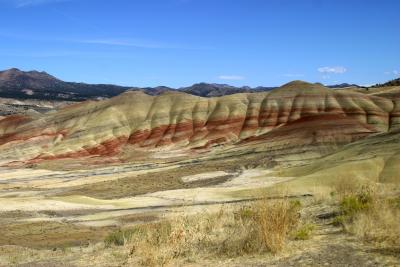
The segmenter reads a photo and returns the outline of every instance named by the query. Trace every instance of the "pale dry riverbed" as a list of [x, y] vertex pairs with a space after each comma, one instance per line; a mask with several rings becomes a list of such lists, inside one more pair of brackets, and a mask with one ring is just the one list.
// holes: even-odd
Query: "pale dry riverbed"
[[47, 248], [83, 245], [103, 241], [106, 235], [117, 228], [154, 221], [169, 217], [206, 211], [214, 211], [225, 203], [234, 203], [251, 199], [250, 195], [239, 193], [245, 190], [257, 189], [271, 186], [289, 179], [275, 177], [272, 171], [264, 169], [250, 169], [236, 168], [232, 165], [210, 164], [206, 165], [198, 164], [156, 163], [152, 164], [128, 164], [95, 169], [60, 171], [33, 169], [0, 168], [0, 245], [15, 245], [36, 248]]

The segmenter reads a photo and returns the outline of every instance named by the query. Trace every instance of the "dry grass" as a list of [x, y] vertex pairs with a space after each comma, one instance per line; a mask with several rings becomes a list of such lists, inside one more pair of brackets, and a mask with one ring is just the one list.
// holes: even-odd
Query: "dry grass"
[[336, 187], [338, 197], [340, 205], [341, 216], [337, 217], [335, 222], [342, 225], [345, 231], [356, 235], [366, 242], [373, 243], [380, 247], [392, 249], [400, 249], [400, 204], [399, 198], [388, 197], [394, 193], [384, 187], [372, 184], [360, 184], [347, 178], [345, 183]]
[[349, 219], [344, 221], [345, 230], [358, 236], [367, 242], [374, 243], [381, 247], [393, 248], [400, 249], [400, 208], [388, 198], [378, 195], [369, 195], [369, 199], [365, 203], [365, 204], [357, 209], [353, 209]]
[[60, 249], [61, 248], [73, 246], [86, 246], [92, 243], [98, 242], [104, 239], [107, 234], [116, 228], [110, 227], [91, 227], [69, 223], [64, 223], [47, 221], [37, 222], [17, 222], [4, 222], [0, 223], [0, 245], [12, 245], [23, 246], [33, 248], [51, 249], [56, 248]]
[[293, 234], [293, 238], [296, 240], [306, 240], [310, 239], [312, 234], [315, 229], [315, 224], [311, 223], [305, 223], [307, 224], [303, 224], [300, 226], [298, 228]]
[[346, 177], [341, 177], [337, 179], [336, 179], [332, 185], [331, 185], [334, 191], [333, 192], [337, 197], [340, 200], [350, 195], [355, 195], [359, 190], [362, 185], [362, 184], [358, 179], [354, 179]]
[[258, 228], [257, 234], [261, 234], [263, 244], [267, 249], [273, 253], [276, 253], [282, 250], [285, 243], [286, 237], [289, 232], [295, 227], [299, 219], [297, 214], [295, 213], [298, 207], [299, 207], [297, 202], [282, 201], [278, 201], [270, 203], [265, 201], [259, 203], [256, 209], [258, 213], [255, 218], [256, 228]]
[[148, 266], [163, 266], [175, 260], [195, 261], [199, 257], [221, 257], [230, 258], [239, 256], [269, 252], [275, 254], [282, 250], [291, 231], [295, 229], [299, 219], [299, 203], [285, 199], [276, 201], [266, 200], [252, 203], [245, 206], [230, 208], [226, 207], [213, 214], [201, 214], [194, 216], [186, 216], [154, 223], [136, 226], [132, 229], [117, 232], [107, 238], [108, 244], [124, 245], [130, 247], [130, 256], [128, 261], [132, 264], [138, 264]]
[[57, 196], [61, 196], [82, 195], [95, 198], [108, 199], [122, 198], [127, 197], [162, 191], [186, 188], [194, 188], [218, 184], [224, 182], [232, 176], [230, 175], [213, 179], [196, 181], [191, 183], [184, 183], [181, 179], [182, 177], [205, 172], [222, 171], [232, 172], [233, 167], [222, 165], [224, 167], [211, 165], [209, 166], [197, 165], [181, 166], [178, 168], [163, 170], [159, 172], [150, 172], [134, 176], [125, 177], [115, 180], [111, 180], [94, 183], [75, 186], [70, 187], [59, 193], [55, 194]]
[[347, 225], [347, 229], [351, 232], [362, 238], [366, 241], [375, 243], [381, 246], [392, 247], [400, 248], [400, 210], [394, 209], [386, 203], [379, 203], [377, 206], [367, 212], [362, 212], [356, 215], [351, 224]]

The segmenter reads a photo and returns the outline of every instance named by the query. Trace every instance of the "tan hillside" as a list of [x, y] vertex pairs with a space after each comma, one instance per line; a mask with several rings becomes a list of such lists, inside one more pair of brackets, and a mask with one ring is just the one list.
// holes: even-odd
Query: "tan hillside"
[[[323, 137], [328, 131], [335, 131], [333, 143], [348, 143], [358, 136], [362, 137], [375, 132], [383, 132], [398, 127], [399, 114], [392, 100], [376, 96], [330, 90], [320, 85], [295, 81], [270, 92], [258, 93], [245, 93], [213, 98], [204, 98], [177, 92], [171, 92], [156, 96], [150, 96], [140, 92], [128, 92], [108, 100], [100, 101], [90, 101], [70, 106], [32, 121], [27, 117], [10, 117], [0, 121], [0, 138], [1, 162], [20, 161], [33, 162], [46, 159], [71, 158], [90, 156], [118, 156], [124, 148], [169, 149], [185, 149], [206, 148], [216, 144], [236, 143], [245, 140], [263, 139], [267, 143], [274, 135], [267, 135], [271, 130], [297, 121], [295, 125], [300, 131], [295, 130], [291, 133], [293, 140], [303, 131], [302, 124], [312, 129], [314, 124], [320, 140], [325, 139], [329, 144], [329, 137]], [[286, 133], [275, 135], [280, 138], [285, 138]], [[312, 115], [312, 119], [298, 120]], [[335, 124], [341, 126], [335, 129]]]
[[387, 183], [400, 183], [400, 131], [398, 129], [386, 133], [378, 134], [356, 142], [349, 144], [338, 150], [334, 153], [305, 165], [301, 167], [289, 168], [283, 172], [283, 176], [295, 176], [300, 178], [292, 182], [306, 187], [312, 185], [329, 185], [340, 179], [363, 180], [369, 180], [374, 182]]

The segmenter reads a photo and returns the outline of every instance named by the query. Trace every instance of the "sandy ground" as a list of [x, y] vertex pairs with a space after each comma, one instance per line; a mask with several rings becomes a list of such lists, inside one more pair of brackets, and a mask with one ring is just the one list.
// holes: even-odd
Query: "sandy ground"
[[[100, 199], [79, 195], [71, 195], [59, 197], [49, 196], [48, 192], [60, 191], [71, 186], [97, 182], [107, 180], [114, 180], [131, 175], [137, 175], [147, 172], [161, 171], [178, 167], [174, 166], [158, 166], [149, 169], [142, 166], [122, 166], [91, 170], [85, 170], [64, 172], [43, 170], [19, 169], [0, 169], [0, 176], [0, 203], [0, 212], [22, 211], [29, 212], [54, 211], [58, 212], [76, 210], [86, 210], [85, 215], [63, 216], [51, 217], [45, 215], [19, 219], [21, 221], [56, 221], [61, 222], [66, 221], [94, 226], [117, 225], [115, 217], [146, 212], [153, 209], [161, 213], [180, 206], [223, 203], [243, 199], [243, 196], [235, 196], [235, 192], [246, 189], [256, 189], [270, 186], [290, 179], [273, 177], [271, 171], [263, 169], [244, 170], [239, 173], [231, 174], [233, 177], [224, 183], [213, 186], [162, 191], [131, 197], [108, 200]], [[202, 173], [183, 177], [182, 182], [216, 179], [229, 174], [224, 171]]]

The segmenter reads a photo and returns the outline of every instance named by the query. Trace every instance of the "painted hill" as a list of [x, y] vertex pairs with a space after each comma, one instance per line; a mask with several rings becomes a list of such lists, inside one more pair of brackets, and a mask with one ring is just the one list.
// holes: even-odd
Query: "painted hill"
[[[149, 152], [179, 150], [188, 152], [192, 151], [209, 150], [216, 145], [240, 144], [244, 142], [264, 142], [266, 151], [290, 145], [300, 147], [316, 145], [315, 143], [342, 145], [375, 133], [384, 132], [398, 127], [400, 120], [400, 113], [393, 101], [382, 97], [331, 90], [321, 85], [295, 81], [269, 92], [253, 93], [244, 93], [211, 98], [199, 97], [180, 92], [166, 92], [157, 96], [151, 96], [139, 91], [130, 91], [111, 99], [100, 101], [88, 101], [70, 106], [35, 120], [25, 116], [10, 116], [0, 121], [0, 163], [5, 164], [14, 161], [33, 162], [65, 158], [102, 157], [112, 157], [118, 160], [126, 160], [126, 151], [136, 150]], [[300, 137], [307, 134], [308, 138]]]

